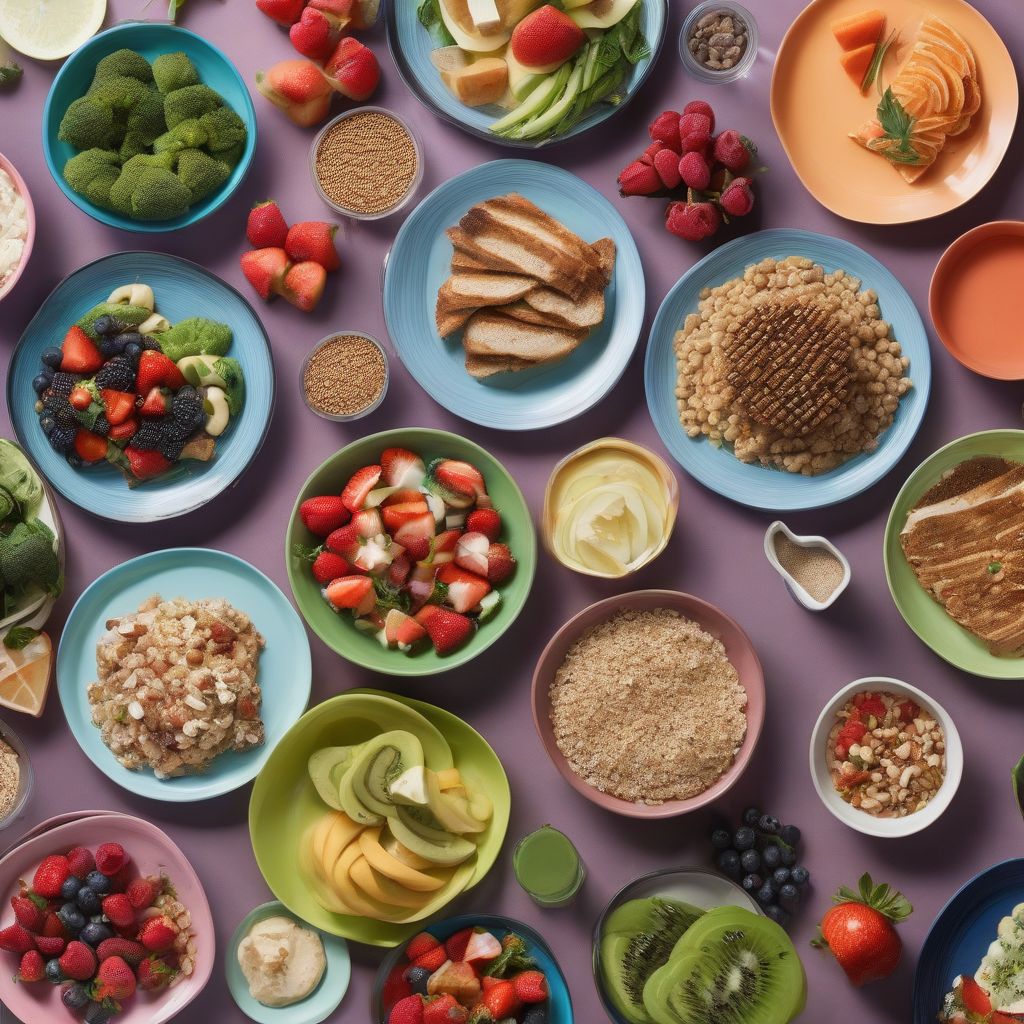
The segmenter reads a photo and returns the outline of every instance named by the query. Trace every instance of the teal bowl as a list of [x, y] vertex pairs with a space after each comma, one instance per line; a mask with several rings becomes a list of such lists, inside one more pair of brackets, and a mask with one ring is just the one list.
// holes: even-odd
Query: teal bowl
[[235, 1002], [249, 1020], [262, 1024], [319, 1024], [327, 1019], [339, 1005], [348, 989], [351, 975], [351, 963], [347, 944], [343, 938], [317, 931], [322, 942], [326, 959], [326, 968], [318, 987], [302, 1001], [283, 1007], [266, 1006], [253, 998], [237, 957], [238, 946], [253, 926], [271, 917], [290, 917], [303, 927], [310, 927], [292, 915], [284, 905], [277, 901], [272, 901], [256, 908], [245, 917], [233, 933], [225, 955], [225, 970], [228, 987]]
[[[159, 233], [178, 230], [199, 222], [222, 206], [240, 186], [253, 161], [257, 136], [257, 121], [252, 99], [241, 75], [226, 55], [214, 45], [194, 33], [172, 25], [154, 22], [128, 22], [114, 27], [93, 37], [67, 59], [53, 81], [44, 108], [42, 134], [43, 151], [49, 171], [59, 188], [72, 203], [97, 221], [122, 230], [144, 233]], [[98, 207], [69, 188], [62, 174], [65, 163], [79, 151], [58, 138], [59, 127], [65, 111], [72, 101], [84, 95], [92, 80], [97, 63], [104, 57], [122, 48], [135, 50], [151, 61], [161, 54], [182, 51], [193, 61], [203, 83], [218, 92], [246, 124], [248, 135], [245, 152], [229, 178], [219, 189], [191, 207], [182, 217], [164, 221], [138, 221]]]

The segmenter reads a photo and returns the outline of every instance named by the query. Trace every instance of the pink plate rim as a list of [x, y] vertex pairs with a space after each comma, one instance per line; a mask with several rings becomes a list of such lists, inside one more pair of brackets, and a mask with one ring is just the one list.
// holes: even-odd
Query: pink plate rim
[[36, 229], [36, 218], [33, 201], [26, 182], [11, 160], [0, 151], [0, 169], [6, 171], [11, 178], [16, 189], [25, 201], [26, 209], [27, 230], [23, 255], [20, 263], [8, 281], [0, 287], [0, 302], [4, 299], [15, 287], [27, 266], [31, 256], [34, 244]]

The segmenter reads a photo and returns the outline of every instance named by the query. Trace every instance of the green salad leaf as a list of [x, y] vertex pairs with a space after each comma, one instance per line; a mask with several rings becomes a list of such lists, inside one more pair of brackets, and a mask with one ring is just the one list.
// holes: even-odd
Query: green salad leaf
[[443, 19], [440, 6], [440, 0], [423, 0], [417, 10], [417, 15], [420, 22], [429, 32], [435, 44], [439, 48], [455, 45], [456, 41], [447, 28]]
[[18, 509], [8, 511], [0, 521], [6, 520], [14, 516], [20, 519], [31, 520], [36, 518], [42, 505], [44, 494], [42, 482], [24, 454], [17, 445], [5, 439], [0, 439], [0, 485]]
[[909, 114], [894, 94], [891, 87], [887, 87], [878, 105], [876, 113], [880, 124], [885, 134], [883, 140], [896, 145], [886, 147], [882, 151], [886, 158], [895, 163], [916, 164], [920, 162], [920, 156], [913, 147], [911, 139], [915, 118]]
[[7, 649], [17, 651], [23, 650], [35, 637], [39, 635], [38, 631], [26, 626], [15, 626], [9, 630], [3, 639], [3, 644]]

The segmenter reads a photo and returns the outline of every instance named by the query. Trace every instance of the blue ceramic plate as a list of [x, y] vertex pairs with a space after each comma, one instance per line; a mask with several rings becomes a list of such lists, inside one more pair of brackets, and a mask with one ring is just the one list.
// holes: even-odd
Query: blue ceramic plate
[[[503, 934], [513, 932], [521, 936], [527, 944], [529, 955], [537, 961], [537, 969], [544, 973], [547, 979], [550, 993], [547, 1005], [546, 1024], [573, 1024], [574, 1019], [571, 997], [567, 982], [553, 953], [545, 941], [533, 928], [512, 918], [485, 914], [466, 914], [430, 924], [424, 930], [442, 942], [463, 929], [479, 926], [491, 932], [500, 939]], [[373, 986], [371, 1024], [386, 1024], [387, 1019], [382, 1001], [382, 990], [385, 982], [397, 965], [404, 961], [404, 944], [393, 950], [382, 962]]]
[[989, 946], [997, 938], [996, 929], [1001, 919], [1010, 914], [1015, 906], [1024, 901], [1024, 859], [1010, 859], [995, 865], [972, 878], [947, 902], [934, 921], [922, 948], [915, 973], [912, 1024], [933, 1024], [944, 997], [959, 974], [973, 976]]
[[[54, 289], [31, 321], [14, 352], [7, 380], [7, 403], [19, 441], [50, 483], [69, 501], [98, 516], [121, 522], [148, 522], [178, 516], [197, 509], [234, 484], [259, 451], [268, 428], [274, 406], [275, 380], [270, 345], [258, 316], [241, 294], [202, 267], [174, 256], [152, 252], [125, 252], [98, 259], [72, 273]], [[38, 423], [31, 380], [39, 372], [41, 351], [61, 342], [69, 327], [92, 307], [105, 300], [117, 286], [138, 280], [153, 287], [157, 309], [172, 323], [197, 315], [228, 323], [235, 335], [227, 354], [241, 361], [245, 377], [246, 399], [241, 416], [234, 419], [218, 441], [215, 457], [208, 463], [186, 462], [159, 478], [130, 489], [119, 469], [105, 463], [76, 470], [51, 448]]]
[[[44, 107], [42, 136], [44, 156], [53, 179], [70, 201], [99, 222], [128, 231], [154, 233], [177, 230], [198, 222], [222, 206], [242, 183], [251, 165], [256, 147], [257, 125], [255, 110], [248, 90], [239, 72], [223, 52], [205, 39], [182, 28], [158, 22], [129, 22], [114, 27], [95, 36], [68, 57], [53, 81]], [[58, 138], [59, 127], [65, 111], [72, 101], [84, 95], [92, 81], [97, 63], [104, 57], [122, 48], [136, 50], [151, 62], [161, 54], [184, 51], [193, 62], [203, 83], [219, 93], [246, 124], [248, 131], [247, 145], [241, 159], [226, 182], [216, 191], [194, 205], [181, 217], [164, 221], [138, 221], [98, 207], [69, 188], [62, 175], [65, 163], [79, 151]]]
[[295, 917], [280, 902], [272, 901], [252, 910], [239, 925], [232, 936], [225, 955], [224, 964], [228, 987], [235, 1002], [249, 1020], [262, 1024], [319, 1024], [330, 1016], [341, 1002], [348, 989], [351, 973], [351, 966], [347, 943], [343, 938], [317, 931], [322, 942], [326, 959], [326, 968], [318, 987], [302, 1001], [285, 1007], [273, 1007], [262, 1004], [253, 998], [237, 957], [238, 946], [253, 926], [271, 917], [291, 917], [300, 927], [311, 927]]
[[[420, 203], [399, 230], [388, 259], [384, 285], [384, 311], [391, 341], [414, 379], [434, 399], [458, 416], [486, 427], [510, 430], [528, 430], [546, 427], [574, 418], [593, 406], [615, 385], [629, 362], [641, 330], [645, 303], [644, 276], [640, 258], [628, 227], [609, 201], [586, 183], [565, 170], [538, 161], [502, 160], [480, 165], [440, 185]], [[460, 333], [444, 341], [437, 336], [434, 316], [437, 291], [449, 275], [452, 246], [445, 234], [476, 203], [512, 192], [521, 193], [590, 243], [608, 235], [616, 242], [617, 256], [613, 278], [605, 294], [606, 320], [568, 358], [553, 364], [479, 380], [466, 373]]]
[[[70, 730], [91, 762], [121, 787], [146, 798], [175, 802], [201, 801], [230, 792], [255, 778], [280, 739], [303, 714], [311, 691], [311, 656], [306, 631], [289, 601], [271, 580], [253, 566], [231, 554], [204, 548], [177, 548], [145, 554], [114, 567], [89, 586], [75, 604], [65, 626], [57, 654], [57, 687]], [[96, 645], [109, 619], [135, 611], [146, 598], [157, 594], [167, 599], [181, 596], [190, 599], [222, 597], [248, 616], [267, 642], [259, 661], [258, 681], [262, 691], [262, 711], [266, 737], [261, 747], [242, 753], [228, 752], [216, 757], [205, 774], [160, 780], [149, 770], [132, 771], [122, 766], [102, 741], [99, 729], [92, 723], [86, 687], [96, 679]]]
[[[846, 241], [796, 229], [772, 229], [737, 238], [716, 249], [688, 271], [669, 292], [655, 317], [646, 354], [645, 385], [650, 413], [663, 442], [682, 467], [706, 487], [741, 504], [765, 510], [794, 511], [823, 507], [847, 500], [875, 484], [893, 468], [909, 448], [924, 416], [931, 384], [931, 359], [925, 327], [911, 297], [888, 269], [868, 253]], [[674, 339], [686, 316], [697, 309], [701, 291], [742, 275], [746, 267], [768, 257], [781, 258], [792, 255], [810, 258], [830, 272], [842, 268], [878, 294], [881, 312], [910, 362], [909, 373], [914, 386], [900, 403], [894, 422], [880, 437], [876, 451], [858, 456], [829, 472], [809, 477], [740, 462], [727, 448], [716, 448], [703, 438], [690, 439], [679, 422], [675, 392], [677, 376]]]
[[397, 0], [387, 5], [388, 46], [405, 84], [421, 102], [439, 116], [470, 133], [501, 145], [532, 148], [572, 138], [602, 123], [626, 106], [642, 85], [657, 59], [665, 35], [668, 3], [664, 0], [643, 0], [642, 29], [651, 51], [650, 56], [636, 65], [625, 91], [625, 99], [617, 105], [598, 103], [574, 128], [557, 138], [542, 140], [515, 140], [493, 135], [488, 128], [508, 112], [495, 105], [472, 108], [458, 101], [444, 84], [438, 71], [431, 62], [431, 54], [436, 47], [430, 34], [418, 20], [419, 0]]

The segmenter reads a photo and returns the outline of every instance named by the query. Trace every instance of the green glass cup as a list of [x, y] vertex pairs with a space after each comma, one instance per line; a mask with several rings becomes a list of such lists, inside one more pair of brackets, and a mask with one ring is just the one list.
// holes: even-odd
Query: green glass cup
[[547, 908], [565, 907], [572, 903], [584, 882], [586, 871], [578, 852], [569, 838], [550, 825], [545, 825], [518, 841], [513, 854], [513, 868], [519, 884], [539, 906]]

